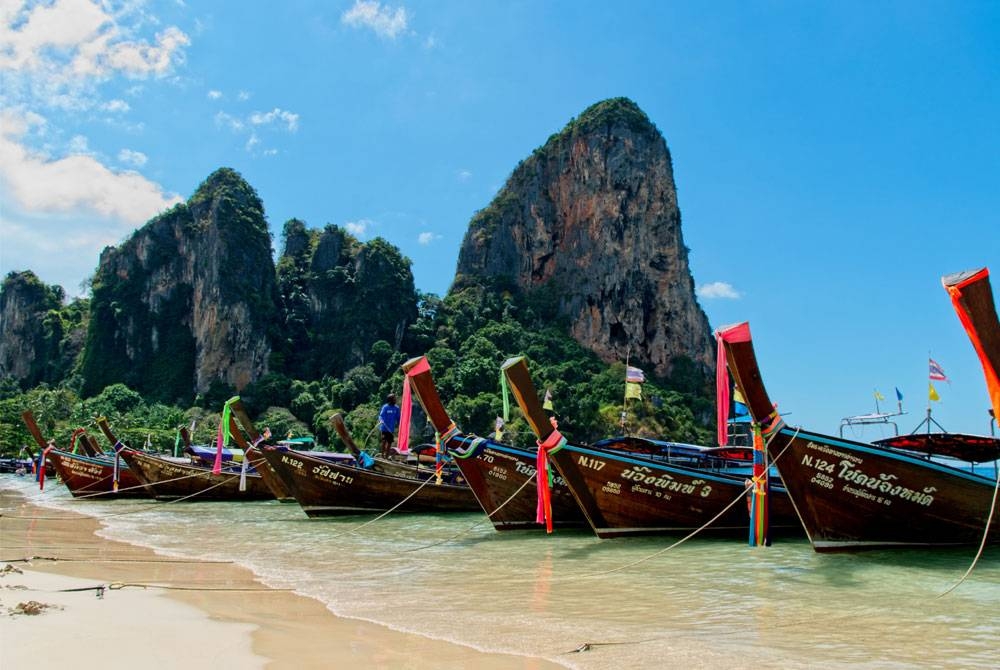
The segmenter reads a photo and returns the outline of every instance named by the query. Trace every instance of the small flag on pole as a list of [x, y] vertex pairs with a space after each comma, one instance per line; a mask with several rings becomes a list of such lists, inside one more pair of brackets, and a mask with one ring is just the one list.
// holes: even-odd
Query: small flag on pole
[[748, 415], [748, 407], [742, 394], [738, 388], [734, 388], [732, 395], [732, 399], [734, 404], [734, 416], [744, 416]]
[[641, 388], [639, 383], [630, 382], [626, 382], [625, 399], [642, 399]]
[[949, 381], [941, 365], [929, 358], [929, 379], [939, 381]]
[[646, 379], [645, 378], [644, 373], [641, 369], [631, 366], [626, 366], [626, 382], [631, 383], [640, 384], [645, 383]]
[[550, 411], [554, 411], [552, 399], [552, 394], [550, 389], [546, 389], [546, 390], [543, 402], [543, 409]]
[[897, 397], [897, 401], [902, 401], [903, 399], [903, 395], [900, 390], [896, 386], [895, 391]]
[[884, 401], [885, 397], [876, 389], [874, 393], [875, 400], [880, 401]]
[[928, 396], [930, 401], [940, 401], [940, 397], [933, 385], [933, 384], [929, 383], [929, 394]]

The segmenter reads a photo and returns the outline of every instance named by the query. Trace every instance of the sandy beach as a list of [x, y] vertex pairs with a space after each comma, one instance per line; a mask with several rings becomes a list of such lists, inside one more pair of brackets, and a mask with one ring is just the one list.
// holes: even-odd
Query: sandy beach
[[[232, 563], [192, 561], [160, 556], [148, 549], [98, 537], [99, 521], [72, 512], [32, 506], [14, 491], [0, 491], [0, 612], [0, 666], [7, 670], [71, 663], [78, 668], [187, 668], [195, 670], [224, 667], [255, 668], [469, 668], [537, 670], [560, 667], [541, 659], [480, 652], [470, 648], [397, 631], [376, 624], [335, 616], [317, 600], [290, 592], [267, 588], [248, 570]], [[34, 601], [43, 606], [37, 614], [20, 613]]]

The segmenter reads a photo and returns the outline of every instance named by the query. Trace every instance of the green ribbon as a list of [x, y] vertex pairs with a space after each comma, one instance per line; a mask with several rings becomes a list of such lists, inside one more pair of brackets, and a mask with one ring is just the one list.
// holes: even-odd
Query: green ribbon
[[506, 377], [502, 369], [500, 372], [500, 381], [503, 403], [503, 413], [502, 417], [505, 424], [509, 423], [510, 418], [510, 407], [509, 392]]

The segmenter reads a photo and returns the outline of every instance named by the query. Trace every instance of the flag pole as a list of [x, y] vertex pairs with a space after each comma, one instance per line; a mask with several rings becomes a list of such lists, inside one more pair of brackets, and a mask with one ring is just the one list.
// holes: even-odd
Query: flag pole
[[623, 435], [625, 434], [625, 430], [627, 414], [628, 388], [628, 384], [627, 380], [630, 357], [630, 345], [626, 352], [626, 382], [624, 387], [623, 408], [620, 417], [620, 428]]

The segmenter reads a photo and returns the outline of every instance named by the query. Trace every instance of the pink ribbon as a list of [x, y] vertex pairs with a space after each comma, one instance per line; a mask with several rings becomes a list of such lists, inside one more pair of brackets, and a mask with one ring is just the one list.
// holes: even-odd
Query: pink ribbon
[[717, 437], [719, 446], [726, 446], [728, 439], [728, 421], [730, 398], [729, 378], [727, 366], [727, 358], [724, 343], [750, 342], [751, 337], [748, 321], [743, 323], [716, 330], [717, 352], [716, 385], [717, 389]]

